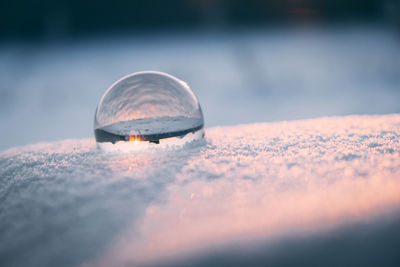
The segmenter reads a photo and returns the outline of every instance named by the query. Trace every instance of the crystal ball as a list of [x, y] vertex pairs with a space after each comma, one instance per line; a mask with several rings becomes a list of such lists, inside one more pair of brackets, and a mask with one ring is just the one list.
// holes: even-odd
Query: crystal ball
[[95, 113], [94, 128], [95, 138], [98, 143], [104, 143], [108, 142], [114, 144], [118, 142], [144, 141], [158, 144], [169, 138], [184, 138], [188, 135], [193, 135], [202, 138], [204, 135], [204, 121], [202, 111], [199, 102], [187, 83], [171, 75], [165, 73], [154, 71], [144, 71], [131, 74], [122, 78], [111, 85], [101, 98]]

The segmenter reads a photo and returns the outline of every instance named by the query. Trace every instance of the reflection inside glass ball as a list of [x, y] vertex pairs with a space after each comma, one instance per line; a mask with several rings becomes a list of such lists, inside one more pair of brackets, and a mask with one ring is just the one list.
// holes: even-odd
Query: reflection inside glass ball
[[204, 122], [201, 108], [197, 99], [187, 84], [175, 77], [164, 73], [152, 71], [145, 71], [132, 74], [125, 77], [114, 83], [104, 94], [99, 103], [95, 114], [94, 129], [96, 141], [100, 143], [135, 142], [146, 141], [157, 144], [167, 139], [174, 138], [184, 139], [187, 135], [193, 135], [195, 139], [204, 137]]

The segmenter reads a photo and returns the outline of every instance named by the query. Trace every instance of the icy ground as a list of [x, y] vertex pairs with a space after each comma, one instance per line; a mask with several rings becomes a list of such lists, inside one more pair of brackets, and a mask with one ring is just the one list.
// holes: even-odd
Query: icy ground
[[92, 124], [97, 103], [104, 92], [110, 85], [123, 76], [140, 70], [158, 70], [172, 74], [187, 82], [199, 99], [205, 118], [206, 127], [233, 125], [248, 123], [315, 118], [325, 116], [335, 116], [359, 114], [377, 114], [400, 113], [400, 40], [399, 33], [384, 27], [365, 25], [345, 25], [341, 27], [303, 29], [269, 28], [228, 33], [222, 32], [209, 33], [205, 32], [144, 35], [134, 34], [77, 40], [67, 40], [57, 43], [31, 45], [20, 43], [0, 43], [0, 150], [28, 144], [61, 140], [68, 138], [85, 138], [93, 136]]
[[353, 266], [399, 266], [398, 248], [400, 244], [399, 222], [400, 194], [400, 115], [337, 117], [288, 122], [253, 124], [206, 129], [206, 141], [193, 143], [183, 148], [157, 149], [155, 145], [150, 150], [128, 154], [109, 154], [97, 150], [93, 139], [71, 140], [13, 148], [0, 153], [0, 266], [7, 266], [120, 266], [153, 265], [194, 266], [260, 264], [278, 265]]

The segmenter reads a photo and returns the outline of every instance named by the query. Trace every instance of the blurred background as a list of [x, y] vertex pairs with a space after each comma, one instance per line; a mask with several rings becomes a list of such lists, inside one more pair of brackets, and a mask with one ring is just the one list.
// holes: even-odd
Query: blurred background
[[247, 123], [302, 119], [326, 116], [339, 116], [351, 114], [383, 114], [400, 112], [400, 1], [388, 0], [177, 0], [127, 1], [81, 0], [17, 0], [0, 2], [0, 150], [31, 143], [93, 136], [93, 119], [96, 105], [104, 91], [116, 80], [130, 73], [143, 70], [159, 70], [175, 75], [188, 83], [200, 100], [205, 117], [206, 127]]

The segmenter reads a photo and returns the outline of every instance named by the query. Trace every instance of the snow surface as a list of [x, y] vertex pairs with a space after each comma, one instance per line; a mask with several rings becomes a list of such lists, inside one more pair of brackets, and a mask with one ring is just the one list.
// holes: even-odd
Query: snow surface
[[[233, 253], [237, 259], [260, 249], [259, 242], [269, 244], [263, 254], [273, 250], [283, 252], [282, 259], [288, 259], [294, 250], [278, 246], [275, 242], [289, 236], [302, 241], [294, 248], [324, 247], [325, 242], [311, 240], [314, 234], [339, 228], [348, 223], [361, 223], [375, 217], [374, 226], [393, 221], [400, 206], [400, 115], [358, 116], [324, 118], [301, 121], [253, 124], [206, 129], [206, 139], [188, 144], [182, 148], [159, 149], [154, 145], [140, 152], [130, 153], [106, 153], [96, 148], [94, 139], [60, 141], [13, 148], [0, 153], [0, 266], [67, 266], [83, 264], [87, 266], [133, 266], [145, 264], [155, 265], [174, 262], [185, 266], [196, 257], [204, 258], [222, 248], [238, 248], [237, 244], [252, 244]], [[392, 265], [399, 263], [393, 251], [399, 243], [398, 232], [392, 232], [380, 240], [369, 231], [357, 235], [364, 227], [356, 227], [344, 235], [361, 241], [350, 247], [350, 254], [344, 257], [337, 253], [341, 248], [340, 242], [333, 243], [335, 248], [324, 252], [325, 259], [344, 260], [341, 264], [372, 259], [395, 260]], [[197, 261], [198, 265], [213, 265], [208, 262]], [[364, 253], [369, 244], [374, 250]], [[362, 256], [353, 253], [358, 249], [363, 252]], [[317, 252], [312, 258], [319, 258]], [[335, 233], [330, 236], [343, 236]]]

